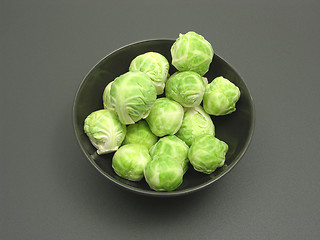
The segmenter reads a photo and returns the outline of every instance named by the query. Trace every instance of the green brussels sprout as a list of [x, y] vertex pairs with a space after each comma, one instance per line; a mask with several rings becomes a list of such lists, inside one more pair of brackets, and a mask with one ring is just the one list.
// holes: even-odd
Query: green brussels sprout
[[156, 88], [157, 92], [158, 95], [163, 93], [165, 85], [165, 83], [168, 77], [169, 66], [169, 62], [168, 61], [164, 56], [159, 53], [153, 52], [148, 52], [143, 54], [142, 54], [133, 59], [130, 65], [129, 70], [135, 72], [140, 71], [145, 73], [150, 77], [154, 84]]
[[120, 120], [123, 124], [133, 124], [138, 121], [147, 117], [155, 101], [157, 96], [155, 87], [153, 83], [149, 77], [145, 73], [139, 72], [128, 72], [116, 78], [111, 86], [110, 94], [111, 102], [112, 106], [115, 108]]
[[158, 141], [158, 137], [152, 133], [146, 121], [145, 120], [141, 120], [136, 123], [131, 125], [127, 125], [127, 133], [123, 143], [123, 145], [134, 143], [139, 144], [141, 144], [145, 146], [149, 149]]
[[112, 162], [112, 167], [118, 176], [133, 181], [139, 181], [143, 178], [144, 174], [144, 170], [146, 166], [151, 160], [147, 147], [140, 144], [126, 144], [128, 145], [121, 146], [116, 152], [113, 157]]
[[179, 138], [183, 140], [188, 146], [190, 146], [196, 137], [204, 134], [215, 135], [215, 128], [211, 118], [210, 117], [203, 109], [201, 106], [196, 106], [198, 107], [190, 108], [186, 109], [186, 110], [182, 124], [179, 130], [176, 134]]
[[156, 155], [147, 165], [145, 169], [144, 174], [146, 181], [150, 187], [152, 189], [156, 191], [172, 191], [179, 187], [183, 180], [183, 169], [180, 163], [173, 158], [167, 155]]
[[115, 108], [112, 106], [110, 98], [110, 94], [111, 86], [113, 82], [112, 80], [105, 88], [105, 89], [103, 93], [103, 103], [104, 109], [107, 109], [115, 111]]
[[240, 97], [240, 92], [239, 88], [227, 79], [221, 76], [214, 79], [211, 83], [207, 85], [203, 99], [203, 106], [205, 111], [209, 114], [217, 116], [222, 115], [230, 114], [236, 110], [235, 106]]
[[225, 160], [225, 156], [228, 150], [228, 145], [224, 142], [218, 139], [211, 135], [203, 135], [196, 137], [190, 148], [188, 153], [188, 157], [195, 170], [206, 174], [210, 174], [215, 171], [219, 167], [223, 167]]
[[199, 105], [202, 101], [205, 90], [205, 84], [203, 79], [198, 73], [190, 71], [183, 72], [177, 72], [172, 75], [167, 81], [165, 90], [165, 94], [167, 98], [172, 99], [178, 102], [185, 107], [194, 107]]
[[173, 158], [181, 164], [185, 173], [187, 171], [189, 159], [188, 161], [188, 152], [189, 148], [186, 143], [174, 135], [170, 135], [162, 138], [154, 145], [150, 148], [149, 152], [151, 157], [154, 158], [155, 156], [162, 155], [167, 155], [172, 158]]
[[174, 135], [179, 129], [181, 125], [183, 119], [184, 111], [183, 107], [178, 103], [167, 98], [158, 98], [155, 102], [151, 109], [150, 113], [146, 120], [151, 130], [156, 136], [161, 137], [167, 135]]
[[203, 75], [208, 71], [213, 58], [214, 53], [213, 49], [211, 45], [208, 41], [204, 39], [204, 37], [194, 32], [189, 32], [185, 34], [180, 34], [174, 43], [171, 48], [172, 61], [172, 65], [179, 71], [193, 71], [198, 73], [201, 75]]
[[115, 112], [111, 111], [107, 109], [103, 109], [91, 113], [84, 121], [84, 130], [92, 144], [96, 148], [99, 155], [104, 154], [115, 151], [119, 148], [123, 141], [125, 137], [126, 133], [126, 126], [120, 122]]
[[206, 87], [207, 84], [208, 86], [208, 79], [206, 77], [202, 77], [203, 81]]

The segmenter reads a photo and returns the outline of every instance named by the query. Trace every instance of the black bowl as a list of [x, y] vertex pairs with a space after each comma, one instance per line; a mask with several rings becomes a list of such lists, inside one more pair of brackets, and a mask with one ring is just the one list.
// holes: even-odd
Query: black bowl
[[[85, 119], [91, 112], [103, 108], [102, 97], [103, 92], [106, 85], [120, 75], [127, 72], [131, 61], [138, 55], [151, 51], [160, 53], [166, 57], [170, 63], [171, 59], [170, 49], [175, 40], [148, 40], [128, 45], [117, 50], [104, 58], [97, 64], [90, 71], [82, 82], [76, 93], [73, 109], [73, 115], [74, 129], [79, 143], [84, 153], [96, 169], [108, 179], [120, 186], [136, 193], [153, 196], [175, 196], [190, 193], [204, 188], [217, 180], [223, 176], [233, 168], [244, 154], [248, 146], [252, 136], [254, 127], [254, 111], [252, 98], [246, 85], [237, 72], [226, 62], [222, 58], [215, 54], [209, 70], [205, 75], [210, 83], [216, 77], [223, 76], [238, 86], [241, 92], [241, 96], [236, 106], [237, 110], [230, 115], [216, 117], [212, 116], [215, 127], [217, 138], [226, 142], [229, 147], [226, 157], [225, 165], [209, 175], [195, 171], [191, 165], [188, 170], [180, 187], [174, 191], [170, 192], [158, 192], [151, 190], [144, 179], [138, 182], [128, 181], [116, 175], [112, 168], [112, 161], [113, 153], [100, 156], [96, 154], [96, 150], [90, 142], [83, 129]], [[168, 73], [172, 74], [177, 70], [171, 65]]]

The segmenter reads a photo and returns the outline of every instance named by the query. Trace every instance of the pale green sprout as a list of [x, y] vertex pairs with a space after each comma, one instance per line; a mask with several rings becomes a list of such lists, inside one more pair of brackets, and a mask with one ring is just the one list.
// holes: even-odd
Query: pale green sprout
[[145, 146], [149, 149], [158, 141], [158, 137], [152, 133], [146, 121], [145, 120], [141, 120], [136, 123], [131, 125], [127, 125], [127, 133], [123, 143], [123, 145], [132, 143], [141, 144]]
[[145, 73], [139, 72], [128, 72], [116, 78], [111, 86], [110, 94], [111, 104], [115, 108], [120, 120], [123, 124], [133, 124], [138, 121], [145, 118], [149, 115], [151, 108], [155, 101], [157, 96], [155, 87], [153, 83], [149, 77]]
[[115, 108], [112, 106], [110, 96], [111, 84], [112, 86], [113, 81], [109, 82], [111, 83], [108, 83], [104, 90], [103, 95], [103, 103], [104, 109], [114, 110], [115, 112]]
[[119, 148], [123, 141], [125, 137], [126, 133], [126, 126], [120, 122], [115, 112], [111, 111], [107, 109], [103, 109], [91, 113], [84, 121], [84, 130], [88, 137], [90, 141], [97, 150], [98, 155], [104, 154], [115, 151]]
[[155, 52], [149, 52], [142, 54], [133, 59], [129, 67], [129, 71], [131, 71], [135, 72], [140, 71], [145, 73], [150, 77], [154, 84], [156, 88], [157, 92], [158, 95], [163, 93], [165, 85], [165, 83], [168, 77], [169, 66], [169, 62], [168, 61], [164, 56], [159, 53]]
[[180, 163], [173, 158], [167, 155], [156, 155], [147, 165], [144, 172], [145, 179], [148, 184], [150, 188], [156, 191], [172, 191], [179, 187], [183, 180], [183, 173], [184, 175], [183, 169]]
[[222, 167], [225, 161], [225, 157], [228, 150], [228, 145], [224, 142], [218, 139], [211, 135], [203, 135], [196, 137], [190, 148], [188, 153], [188, 157], [195, 170], [206, 174], [210, 174], [215, 171], [218, 167]]
[[193, 71], [198, 73], [203, 76], [208, 71], [213, 58], [214, 53], [213, 49], [211, 45], [208, 41], [204, 39], [204, 37], [194, 32], [189, 32], [185, 34], [180, 34], [174, 43], [171, 48], [172, 61], [172, 65], [179, 71]]
[[140, 144], [126, 144], [128, 145], [121, 146], [116, 152], [113, 157], [112, 162], [112, 167], [118, 176], [133, 181], [139, 181], [143, 178], [144, 174], [144, 170], [146, 166], [151, 160], [147, 147]]
[[207, 84], [208, 86], [208, 79], [206, 77], [202, 77], [203, 81], [206, 87]]
[[230, 81], [221, 76], [214, 79], [211, 83], [207, 85], [203, 99], [203, 106], [205, 111], [209, 114], [217, 116], [229, 114], [237, 110], [235, 106], [240, 97], [240, 91], [238, 87]]
[[150, 148], [149, 152], [151, 157], [153, 158], [156, 156], [164, 155], [168, 155], [168, 159], [169, 157], [173, 158], [181, 164], [185, 174], [188, 168], [188, 152], [189, 148], [186, 143], [174, 135], [170, 135], [159, 139], [159, 140], [155, 145]]
[[204, 110], [201, 106], [196, 106], [198, 107], [191, 108], [187, 108], [185, 112], [183, 121], [181, 126], [179, 130], [176, 134], [179, 138], [183, 140], [188, 146], [190, 146], [196, 137], [201, 135], [208, 134], [214, 136], [215, 134], [215, 127], [211, 118]]
[[151, 130], [156, 136], [161, 137], [167, 135], [174, 135], [179, 129], [182, 123], [183, 118], [184, 114], [184, 110], [182, 106], [178, 103], [167, 98], [158, 98], [155, 102], [151, 109], [150, 113], [146, 120]]
[[184, 72], [177, 72], [172, 75], [167, 81], [165, 90], [165, 94], [167, 98], [172, 99], [180, 103], [184, 107], [192, 107], [199, 106], [202, 101], [205, 90], [205, 81], [198, 73], [190, 71], [186, 71]]

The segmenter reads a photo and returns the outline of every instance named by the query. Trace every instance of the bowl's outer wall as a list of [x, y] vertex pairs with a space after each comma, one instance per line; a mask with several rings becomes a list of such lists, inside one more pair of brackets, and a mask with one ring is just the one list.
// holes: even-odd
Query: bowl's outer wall
[[[111, 166], [113, 153], [101, 156], [96, 154], [96, 150], [92, 145], [83, 130], [84, 120], [93, 111], [103, 108], [102, 97], [103, 92], [106, 85], [120, 75], [127, 72], [131, 61], [137, 56], [150, 51], [157, 52], [165, 56], [171, 64], [171, 59], [170, 48], [175, 40], [148, 40], [126, 46], [110, 54], [93, 67], [82, 82], [76, 94], [74, 105], [74, 126], [77, 138], [83, 151], [91, 163], [104, 175], [109, 179], [125, 188], [136, 192], [142, 194], [157, 196], [173, 196], [193, 192], [202, 188], [217, 180], [230, 170], [241, 158], [248, 146], [253, 133], [254, 123], [254, 112], [252, 98], [247, 87], [237, 72], [227, 63], [217, 55], [215, 54], [209, 70], [205, 75], [210, 83], [216, 77], [223, 76], [238, 86], [241, 92], [241, 96], [236, 106], [237, 110], [233, 113], [225, 116], [211, 117], [215, 125], [216, 137], [226, 142], [229, 147], [226, 157], [225, 165], [209, 175], [203, 174], [195, 171], [190, 164], [182, 184], [178, 189], [172, 192], [156, 192], [150, 189], [145, 180], [138, 182], [134, 182], [123, 179], [116, 175]], [[177, 70], [171, 65], [168, 73], [172, 74]]]

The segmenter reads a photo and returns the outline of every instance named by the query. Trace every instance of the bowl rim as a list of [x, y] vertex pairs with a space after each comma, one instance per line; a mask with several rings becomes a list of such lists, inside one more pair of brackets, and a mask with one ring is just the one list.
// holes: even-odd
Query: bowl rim
[[144, 43], [158, 41], [171, 41], [172, 43], [176, 40], [165, 38], [156, 38], [152, 39], [149, 39], [137, 41], [127, 44], [116, 49], [109, 53], [103, 57], [95, 64], [91, 68], [86, 74], [80, 83], [75, 93], [72, 108], [72, 118], [74, 133], [76, 137], [78, 143], [82, 151], [85, 155], [87, 159], [99, 172], [113, 183], [122, 188], [141, 195], [155, 197], [173, 197], [178, 196], [185, 195], [196, 192], [203, 189], [211, 184], [215, 182], [228, 173], [229, 173], [245, 154], [252, 140], [254, 133], [256, 117], [255, 107], [252, 95], [247, 85], [238, 72], [237, 69], [216, 53], [214, 55], [221, 59], [224, 62], [230, 66], [238, 76], [246, 88], [249, 94], [249, 99], [251, 104], [252, 116], [250, 120], [251, 122], [249, 130], [249, 135], [246, 141], [244, 146], [236, 157], [233, 161], [232, 164], [228, 165], [227, 169], [219, 174], [218, 176], [206, 182], [195, 187], [179, 190], [168, 192], [163, 192], [153, 191], [152, 189], [148, 190], [140, 189], [126, 184], [116, 179], [109, 175], [100, 168], [91, 158], [92, 156], [86, 152], [83, 146], [77, 133], [76, 124], [76, 104], [78, 100], [78, 96], [86, 80], [89, 75], [102, 61], [111, 56], [117, 52], [131, 46]]

